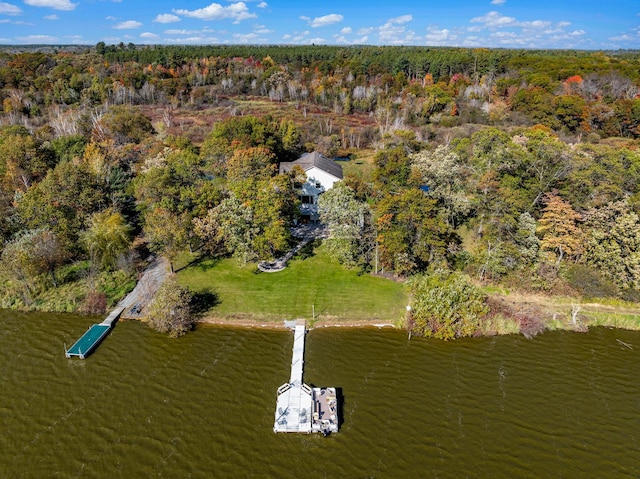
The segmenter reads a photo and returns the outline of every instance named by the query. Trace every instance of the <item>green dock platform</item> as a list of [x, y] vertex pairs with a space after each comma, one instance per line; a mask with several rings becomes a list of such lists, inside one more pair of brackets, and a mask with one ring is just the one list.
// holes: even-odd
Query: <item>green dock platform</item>
[[85, 359], [98, 345], [111, 329], [111, 325], [102, 323], [92, 325], [83, 336], [68, 349], [66, 350], [65, 354], [67, 358], [78, 357], [81, 359]]

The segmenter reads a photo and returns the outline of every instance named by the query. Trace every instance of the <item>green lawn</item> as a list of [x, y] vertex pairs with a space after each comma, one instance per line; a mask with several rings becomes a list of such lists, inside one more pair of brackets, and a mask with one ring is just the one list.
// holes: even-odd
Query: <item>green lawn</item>
[[329, 258], [320, 247], [308, 258], [293, 258], [285, 270], [275, 273], [257, 272], [256, 264], [240, 265], [233, 259], [223, 259], [219, 260], [205, 259], [180, 271], [178, 275], [179, 282], [197, 292], [209, 290], [217, 295], [219, 303], [207, 312], [207, 316], [229, 319], [276, 320], [299, 318], [312, 319], [312, 304], [315, 308], [316, 320], [337, 320], [352, 321], [363, 320], [396, 321], [402, 317], [407, 301], [402, 284], [367, 274], [358, 275], [356, 271], [346, 269]]

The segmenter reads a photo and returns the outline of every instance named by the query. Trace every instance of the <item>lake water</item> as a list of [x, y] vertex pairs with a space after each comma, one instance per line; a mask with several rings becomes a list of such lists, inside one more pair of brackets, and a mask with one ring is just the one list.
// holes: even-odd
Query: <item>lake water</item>
[[561, 332], [547, 333], [532, 340], [515, 336], [445, 342], [408, 339], [403, 332], [386, 329], [321, 329], [308, 332], [305, 361], [305, 381], [311, 385], [342, 387], [344, 421], [340, 432], [326, 438], [321, 435], [277, 435], [272, 432], [276, 389], [288, 379], [293, 334], [289, 332], [205, 327], [176, 340], [157, 334], [138, 322], [121, 322], [88, 360], [65, 359], [63, 344], [70, 345], [95, 320], [67, 315], [29, 314], [0, 311], [0, 478], [396, 478], [511, 478], [640, 477], [640, 333], [599, 328], [584, 334]]

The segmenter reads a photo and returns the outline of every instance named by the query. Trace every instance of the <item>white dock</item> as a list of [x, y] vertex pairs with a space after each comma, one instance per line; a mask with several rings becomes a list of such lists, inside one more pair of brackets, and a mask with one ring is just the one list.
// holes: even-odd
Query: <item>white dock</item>
[[306, 328], [304, 322], [298, 322], [295, 327], [294, 332], [294, 341], [291, 367], [290, 384], [302, 384], [304, 359], [304, 352]]
[[278, 392], [274, 426], [274, 432], [284, 432], [301, 433], [322, 432], [326, 434], [338, 431], [337, 404], [336, 392], [335, 388], [311, 388], [303, 382], [304, 351], [306, 327], [304, 321], [299, 321], [295, 323], [290, 380], [278, 388]]
[[274, 432], [294, 432], [311, 433], [312, 399], [311, 388], [303, 383], [304, 341], [306, 330], [305, 323], [298, 321], [294, 330], [294, 342], [292, 355], [290, 380], [278, 389], [278, 394], [274, 428]]

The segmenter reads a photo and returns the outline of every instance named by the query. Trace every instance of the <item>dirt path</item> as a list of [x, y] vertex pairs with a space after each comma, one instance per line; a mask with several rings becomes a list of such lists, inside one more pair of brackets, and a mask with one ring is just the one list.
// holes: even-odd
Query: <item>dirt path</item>
[[324, 226], [318, 225], [302, 225], [292, 229], [292, 234], [295, 238], [302, 239], [299, 243], [282, 257], [270, 262], [264, 261], [258, 262], [258, 269], [267, 273], [272, 273], [281, 271], [285, 269], [288, 261], [301, 249], [308, 243], [314, 239], [327, 237], [328, 231]]
[[120, 306], [124, 306], [124, 311], [120, 318], [129, 319], [139, 319], [143, 314], [144, 310], [150, 303], [159, 288], [169, 274], [169, 266], [168, 261], [164, 258], [155, 258], [149, 265], [138, 282], [135, 288], [120, 302]]

